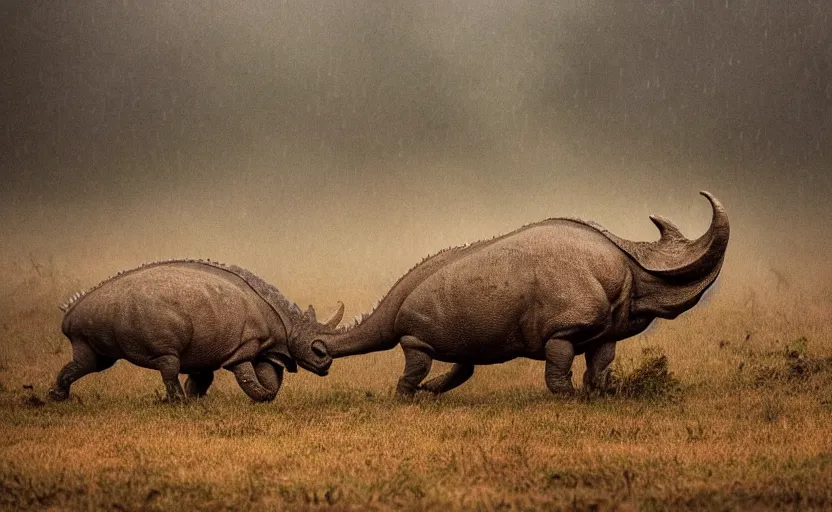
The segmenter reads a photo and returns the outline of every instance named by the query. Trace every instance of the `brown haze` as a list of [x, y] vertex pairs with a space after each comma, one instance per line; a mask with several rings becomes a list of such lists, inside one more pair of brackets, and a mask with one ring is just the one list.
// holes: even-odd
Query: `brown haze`
[[197, 256], [238, 263], [259, 271], [298, 301], [331, 304], [343, 297], [353, 313], [366, 308], [400, 274], [425, 255], [445, 247], [497, 234], [548, 216], [576, 216], [595, 220], [622, 235], [645, 240], [657, 236], [646, 215], [657, 212], [675, 220], [690, 237], [708, 225], [708, 204], [695, 193], [707, 188], [725, 202], [734, 226], [726, 274], [737, 268], [798, 273], [829, 248], [832, 145], [832, 7], [820, 0], [787, 7], [777, 2], [401, 2], [315, 3], [234, 2], [89, 2], [54, 5], [26, 2], [4, 2], [0, 43], [3, 66], [0, 159], [4, 176], [1, 206], [5, 261], [53, 256], [68, 272], [92, 280], [157, 257]]
[[[687, 412], [660, 412], [658, 451], [672, 459], [675, 427], [715, 441], [693, 450], [690, 460], [720, 468], [726, 452], [740, 460], [764, 437], [754, 424], [736, 434], [721, 417], [735, 402], [710, 402], [731, 380], [741, 355], [723, 361], [719, 340], [761, 339], [759, 350], [779, 350], [785, 341], [806, 335], [816, 356], [832, 352], [826, 323], [832, 303], [832, 3], [747, 0], [648, 2], [548, 1], [154, 2], [93, 0], [57, 3], [8, 0], [0, 5], [0, 247], [3, 354], [0, 388], [4, 408], [18, 407], [21, 385], [34, 382], [41, 392], [70, 354], [58, 332], [59, 306], [71, 293], [145, 261], [179, 257], [207, 258], [244, 266], [276, 285], [292, 300], [328, 314], [340, 299], [351, 316], [368, 310], [401, 274], [428, 254], [557, 215], [595, 220], [620, 236], [641, 241], [658, 238], [648, 214], [668, 216], [691, 238], [704, 232], [710, 219], [709, 205], [697, 192], [708, 189], [725, 204], [731, 221], [731, 240], [720, 281], [689, 319], [663, 323], [631, 345], [630, 355], [658, 340], [685, 385], [706, 384]], [[310, 410], [331, 436], [353, 403], [371, 420], [395, 422], [419, 413], [426, 422], [448, 421], [451, 437], [479, 428], [432, 403], [415, 412], [388, 401], [361, 408], [363, 388], [379, 394], [394, 386], [401, 361], [398, 353], [336, 363], [328, 379], [291, 375], [278, 399], [292, 413], [291, 428], [303, 429]], [[164, 416], [150, 436], [181, 420], [144, 402], [159, 384], [149, 372], [135, 385], [136, 368], [117, 368], [73, 387], [88, 404], [72, 412], [79, 423], [96, 409], [128, 416], [107, 393], [107, 383], [123, 382], [139, 406]], [[447, 407], [475, 404], [508, 377], [513, 387], [543, 389], [540, 368], [524, 362], [479, 373]], [[245, 425], [246, 408], [227, 379], [212, 407], [233, 420], [228, 432], [271, 435], [267, 410], [259, 408], [252, 427]], [[777, 459], [830, 452], [820, 430], [829, 406], [790, 453], [788, 434], [781, 432], [771, 456]], [[808, 407], [802, 398], [771, 405], [765, 392], [753, 391], [750, 402], [773, 408], [776, 422]], [[626, 402], [610, 413], [571, 404], [564, 418], [591, 426], [628, 407]], [[325, 490], [313, 463], [286, 476], [308, 494]], [[33, 489], [50, 481], [38, 465], [21, 469], [2, 463], [2, 477], [25, 475]], [[389, 448], [375, 472], [363, 468], [362, 479], [401, 470], [395, 448]], [[469, 506], [490, 506], [513, 489], [482, 490]], [[531, 417], [549, 418], [549, 396], [532, 395]], [[537, 474], [507, 454], [504, 474]], [[353, 385], [359, 388], [344, 405], [325, 393]], [[449, 468], [451, 487], [486, 485], [470, 479]], [[638, 458], [651, 450], [651, 439], [635, 436], [640, 445], [623, 456]], [[516, 449], [524, 453], [545, 438], [544, 428]], [[428, 442], [421, 431], [403, 432], [413, 447]], [[494, 413], [509, 433], [511, 407]], [[733, 445], [723, 436], [747, 435], [753, 445]], [[360, 503], [366, 488], [338, 487]], [[416, 470], [434, 466], [414, 451]], [[715, 431], [705, 435], [692, 425], [709, 421]], [[47, 449], [23, 444], [22, 458]], [[91, 404], [93, 391], [105, 393], [101, 408]], [[464, 503], [440, 491], [437, 503]], [[595, 459], [575, 462], [591, 474]], [[723, 471], [719, 485], [729, 486], [734, 475]], [[94, 465], [79, 471], [84, 478], [102, 469]], [[228, 469], [244, 481], [247, 469]], [[354, 435], [379, 436], [371, 427]], [[136, 497], [122, 486], [124, 503]], [[90, 497], [87, 506], [111, 506]], [[713, 370], [722, 381], [701, 376]], [[17, 430], [20, 440], [36, 434]]]

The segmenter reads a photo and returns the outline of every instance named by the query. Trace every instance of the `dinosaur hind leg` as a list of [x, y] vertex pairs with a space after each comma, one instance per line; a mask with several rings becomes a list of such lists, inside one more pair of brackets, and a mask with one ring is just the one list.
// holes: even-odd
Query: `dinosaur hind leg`
[[72, 342], [73, 358], [70, 362], [65, 365], [58, 374], [54, 385], [49, 391], [49, 398], [54, 401], [62, 401], [67, 399], [69, 395], [70, 387], [75, 381], [88, 374], [105, 370], [113, 365], [116, 360], [95, 353], [87, 343], [77, 340]]
[[179, 402], [184, 400], [186, 396], [179, 380], [180, 364], [179, 356], [169, 354], [154, 358], [151, 362], [151, 367], [159, 371], [166, 389], [166, 402]]
[[456, 363], [449, 371], [428, 381], [419, 387], [422, 390], [437, 394], [444, 393], [457, 387], [467, 381], [474, 373], [474, 364]]
[[403, 374], [400, 378], [397, 385], [396, 392], [399, 396], [410, 398], [414, 396], [422, 380], [429, 374], [432, 363], [432, 357], [429, 355], [430, 347], [419, 339], [413, 336], [405, 336], [401, 338], [401, 343], [405, 358], [405, 366]]
[[185, 392], [187, 397], [201, 397], [205, 396], [214, 379], [214, 376], [213, 372], [206, 372], [190, 374], [186, 380], [185, 385]]

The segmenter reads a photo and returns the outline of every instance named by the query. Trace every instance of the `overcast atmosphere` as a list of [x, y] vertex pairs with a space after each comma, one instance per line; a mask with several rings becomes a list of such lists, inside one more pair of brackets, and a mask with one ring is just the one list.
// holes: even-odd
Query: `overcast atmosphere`
[[721, 0], [717, 1], [373, 2], [130, 2], [49, 2], [7, 1], [0, 4], [0, 120], [2, 260], [12, 267], [51, 263], [88, 286], [118, 271], [160, 258], [199, 257], [239, 264], [263, 276], [300, 304], [312, 302], [325, 311], [343, 299], [351, 315], [367, 308], [405, 271], [427, 254], [557, 215], [595, 220], [620, 236], [651, 241], [659, 235], [646, 216], [658, 213], [674, 221], [690, 239], [700, 235], [710, 222], [709, 204], [696, 192], [709, 189], [725, 204], [733, 226], [724, 275], [755, 280], [774, 272], [796, 278], [828, 271], [832, 176], [832, 3], [822, 0], [798, 2]]

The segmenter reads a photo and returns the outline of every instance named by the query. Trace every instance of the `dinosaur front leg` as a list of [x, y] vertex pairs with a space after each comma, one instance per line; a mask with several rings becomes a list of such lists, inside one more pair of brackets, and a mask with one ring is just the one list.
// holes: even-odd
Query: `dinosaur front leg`
[[[253, 400], [257, 402], [269, 402], [273, 400], [277, 393], [276, 389], [269, 389], [261, 383], [254, 366], [251, 361], [245, 361], [230, 368], [243, 391]], [[267, 371], [262, 366], [260, 370], [262, 375], [266, 375]]]
[[190, 374], [186, 380], [184, 388], [185, 392], [188, 397], [202, 397], [206, 395], [208, 390], [212, 383], [214, 378], [213, 372], [204, 372], [198, 373]]
[[262, 386], [277, 395], [281, 387], [283, 379], [283, 367], [267, 361], [259, 361], [254, 363], [254, 369], [258, 380]]
[[423, 379], [429, 374], [432, 363], [432, 358], [428, 353], [432, 348], [414, 336], [403, 336], [400, 343], [403, 349], [405, 360], [405, 365], [404, 372], [397, 385], [396, 392], [399, 396], [409, 398], [413, 397]]
[[566, 395], [572, 395], [575, 391], [571, 381], [572, 373], [571, 368], [574, 357], [574, 347], [569, 341], [561, 339], [550, 339], [545, 346], [545, 356], [546, 360], [545, 373], [545, 378], [547, 387], [553, 394]]
[[586, 390], [603, 392], [608, 386], [610, 373], [610, 364], [614, 361], [616, 342], [606, 342], [594, 346], [586, 351], [585, 357], [587, 368], [583, 378], [584, 386]]
[[467, 381], [474, 373], [474, 364], [456, 363], [449, 371], [444, 374], [434, 378], [421, 385], [419, 389], [433, 393], [438, 394], [444, 393], [457, 387]]

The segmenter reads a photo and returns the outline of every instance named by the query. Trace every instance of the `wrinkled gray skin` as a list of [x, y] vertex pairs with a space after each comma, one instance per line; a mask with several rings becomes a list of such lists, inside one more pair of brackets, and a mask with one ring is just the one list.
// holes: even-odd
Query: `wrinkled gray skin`
[[[532, 224], [500, 237], [443, 251], [426, 259], [402, 277], [369, 315], [334, 334], [310, 335], [304, 343], [323, 343], [332, 358], [391, 349], [400, 343], [405, 355], [405, 370], [396, 387], [399, 395], [411, 396], [419, 389], [435, 393], [447, 392], [470, 379], [476, 365], [495, 364], [522, 357], [545, 361], [545, 383], [554, 394], [573, 394], [571, 366], [575, 355], [585, 354], [587, 366], [583, 385], [590, 390], [605, 387], [617, 342], [643, 331], [656, 317], [672, 319], [695, 305], [720, 272], [729, 236], [729, 223], [723, 207], [711, 194], [701, 192], [712, 204], [713, 216], [709, 230], [697, 240], [688, 240], [665, 218], [650, 216], [662, 235], [656, 242], [632, 242], [619, 238], [594, 223], [570, 219], [551, 219]], [[449, 372], [420, 385], [428, 374], [433, 360], [455, 363]]]
[[[331, 332], [343, 314], [343, 304], [338, 312], [324, 324], [317, 323], [312, 306], [305, 313], [285, 299], [278, 290], [242, 268], [201, 260], [175, 260], [148, 264], [117, 275], [83, 294], [77, 294], [65, 305], [62, 331], [72, 344], [73, 358], [59, 373], [49, 395], [54, 400], [66, 400], [72, 383], [87, 374], [107, 369], [119, 359], [125, 359], [136, 365], [157, 370], [161, 373], [169, 402], [205, 395], [213, 380], [213, 372], [221, 368], [232, 371], [244, 392], [256, 402], [272, 401], [280, 390], [284, 368], [291, 372], [297, 372], [292, 339], [302, 333]], [[301, 366], [320, 375], [326, 375], [331, 361], [318, 345], [300, 347]], [[188, 375], [184, 391], [178, 379], [180, 372]]]

